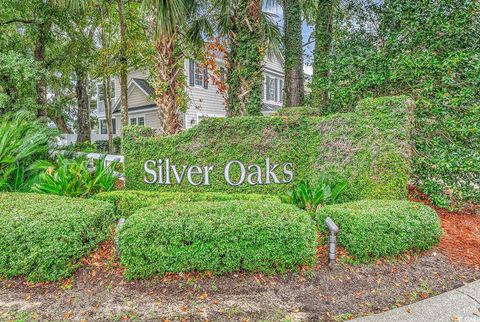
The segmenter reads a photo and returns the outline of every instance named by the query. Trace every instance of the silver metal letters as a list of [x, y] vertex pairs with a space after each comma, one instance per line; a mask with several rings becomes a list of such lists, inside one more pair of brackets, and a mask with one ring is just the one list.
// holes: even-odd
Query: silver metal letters
[[[293, 164], [288, 162], [283, 164], [277, 163], [271, 163], [270, 159], [266, 158], [264, 164], [254, 164], [244, 165], [241, 161], [235, 160], [230, 161], [224, 166], [223, 173], [224, 179], [226, 183], [232, 186], [238, 186], [244, 184], [253, 185], [276, 184], [285, 184], [290, 183], [293, 179]], [[210, 174], [214, 169], [213, 165], [208, 166], [192, 165], [181, 165], [171, 164], [170, 159], [160, 159], [158, 160], [147, 160], [144, 164], [144, 182], [148, 184], [158, 184], [163, 185], [180, 184], [185, 181], [192, 185], [197, 186], [203, 185], [207, 186], [211, 184], [211, 178]]]

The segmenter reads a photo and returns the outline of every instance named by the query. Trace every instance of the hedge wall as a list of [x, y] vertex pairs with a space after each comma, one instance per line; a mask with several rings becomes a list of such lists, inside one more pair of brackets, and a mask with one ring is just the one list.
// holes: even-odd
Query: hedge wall
[[31, 281], [50, 280], [58, 280], [68, 276], [78, 267], [77, 261], [107, 236], [110, 225], [113, 221], [113, 206], [109, 203], [98, 201], [47, 195], [16, 193], [0, 193], [0, 276], [8, 278], [21, 275], [25, 275]]
[[150, 206], [184, 202], [211, 201], [224, 201], [239, 200], [262, 201], [280, 202], [279, 198], [275, 196], [256, 194], [246, 194], [214, 192], [199, 193], [163, 192], [124, 190], [119, 191], [105, 192], [93, 196], [94, 199], [111, 202], [115, 207], [115, 211], [117, 218], [124, 218], [128, 217], [141, 208]]
[[[345, 194], [346, 201], [368, 198], [391, 199], [405, 198], [410, 169], [410, 147], [409, 143], [410, 123], [410, 110], [413, 104], [407, 97], [387, 97], [365, 100], [360, 103], [355, 112], [338, 114], [325, 117], [309, 117], [302, 113], [298, 115], [265, 117], [217, 118], [206, 119], [197, 126], [174, 136], [166, 137], [152, 137], [153, 131], [138, 127], [125, 127], [124, 132], [124, 150], [126, 166], [126, 188], [136, 190], [181, 191], [224, 191], [266, 193], [284, 193], [292, 183], [307, 179], [315, 179], [321, 172], [332, 173], [349, 181], [349, 187]], [[281, 163], [289, 162], [293, 163], [294, 178], [291, 184], [272, 184], [230, 186], [225, 182], [223, 170], [226, 163], [232, 160], [240, 160], [244, 165], [259, 164], [264, 172], [266, 158]], [[209, 186], [193, 186], [184, 182], [178, 185], [145, 184], [144, 179], [144, 166], [145, 160], [169, 159], [171, 164], [213, 166]], [[232, 171], [232, 179], [237, 180], [240, 172], [236, 166]]]
[[308, 213], [294, 206], [280, 203], [247, 201], [226, 201], [222, 202], [202, 202], [174, 204], [142, 208], [128, 219], [119, 233], [119, 246], [122, 265], [126, 268], [125, 276], [130, 279], [147, 277], [172, 272], [209, 271], [215, 273], [233, 272], [242, 270], [268, 273], [281, 272], [299, 265], [313, 265], [316, 260], [316, 231], [315, 224]]
[[359, 261], [368, 261], [382, 257], [395, 256], [403, 252], [410, 250], [422, 251], [430, 248], [439, 242], [442, 231], [439, 218], [433, 209], [420, 203], [416, 203], [404, 200], [363, 200], [359, 201], [327, 206], [320, 208], [316, 215], [317, 224], [321, 231], [328, 234], [324, 220], [330, 216], [339, 227], [338, 242], [352, 255]]

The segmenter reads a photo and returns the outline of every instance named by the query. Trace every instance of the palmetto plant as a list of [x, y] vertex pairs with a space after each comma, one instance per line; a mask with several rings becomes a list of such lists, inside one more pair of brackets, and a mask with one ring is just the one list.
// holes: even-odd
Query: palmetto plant
[[38, 182], [34, 185], [32, 190], [36, 192], [43, 193], [74, 197], [87, 197], [96, 193], [109, 191], [113, 190], [116, 180], [115, 171], [116, 161], [105, 166], [104, 158], [97, 161], [93, 169], [89, 169], [89, 160], [83, 157], [73, 159], [69, 159], [59, 156], [57, 162], [57, 166], [49, 167], [44, 173], [39, 176]]
[[49, 145], [49, 141], [52, 137], [53, 131], [36, 122], [31, 114], [24, 112], [20, 112], [11, 117], [3, 117], [0, 122], [0, 191], [28, 191], [33, 183], [37, 173], [49, 165], [48, 161], [42, 160], [47, 157]]
[[323, 205], [333, 204], [338, 202], [339, 198], [344, 190], [347, 186], [347, 182], [343, 180], [333, 180], [323, 173], [316, 183], [312, 184], [308, 181], [302, 181], [295, 186], [293, 190], [289, 192], [288, 197], [289, 202], [299, 207], [308, 211], [316, 211], [317, 208]]

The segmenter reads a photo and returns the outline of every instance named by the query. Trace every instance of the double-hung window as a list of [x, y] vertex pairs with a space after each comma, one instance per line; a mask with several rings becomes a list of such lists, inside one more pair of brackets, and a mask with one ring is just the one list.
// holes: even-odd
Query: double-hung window
[[130, 125], [137, 125], [144, 126], [145, 124], [145, 119], [142, 115], [142, 117], [131, 117], [130, 120]]
[[208, 71], [206, 66], [204, 66], [199, 62], [193, 60], [189, 60], [189, 85], [192, 87], [201, 87], [208, 88]]
[[282, 102], [283, 100], [283, 79], [278, 78], [274, 77], [266, 76], [265, 81], [265, 99], [266, 101], [275, 102]]
[[[100, 119], [100, 133], [103, 134], [108, 134], [107, 121], [106, 119], [102, 119], [101, 121]], [[114, 118], [112, 118], [112, 134], [116, 134], [116, 119]]]

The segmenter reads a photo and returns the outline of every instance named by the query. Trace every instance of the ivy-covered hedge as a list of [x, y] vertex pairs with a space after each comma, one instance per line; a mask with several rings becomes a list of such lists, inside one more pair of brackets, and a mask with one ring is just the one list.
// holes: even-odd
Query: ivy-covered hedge
[[208, 271], [222, 273], [242, 270], [267, 273], [282, 272], [300, 265], [310, 265], [315, 262], [316, 246], [316, 232], [315, 223], [306, 212], [291, 205], [268, 202], [242, 201], [226, 201], [224, 202], [204, 202], [184, 203], [143, 208], [129, 218], [119, 233], [119, 245], [122, 265], [126, 267], [125, 276], [130, 279], [135, 278], [144, 278], [154, 275], [161, 275], [167, 272]]
[[48, 195], [15, 193], [0, 193], [0, 276], [9, 278], [16, 276], [25, 275], [30, 281], [57, 280], [68, 276], [78, 267], [77, 260], [92, 249], [108, 235], [109, 227], [113, 220], [113, 206], [105, 202]]
[[[166, 137], [151, 137], [153, 132], [141, 127], [125, 127], [124, 132], [124, 148], [127, 189], [138, 190], [183, 191], [207, 191], [271, 193], [283, 194], [288, 188], [288, 184], [270, 184], [230, 186], [225, 182], [223, 170], [226, 163], [232, 160], [239, 160], [245, 165], [259, 164], [265, 172], [265, 159], [269, 158], [272, 163], [293, 162], [294, 179], [293, 183], [306, 179], [315, 180], [322, 172], [333, 173], [349, 182], [349, 186], [344, 195], [346, 200], [355, 200], [367, 198], [390, 199], [405, 198], [407, 181], [410, 174], [410, 147], [409, 142], [411, 101], [405, 97], [387, 97], [362, 101], [355, 112], [338, 114], [325, 117], [309, 117], [302, 115], [266, 117], [213, 118], [202, 121], [198, 126], [174, 136]], [[193, 186], [184, 182], [180, 185], [146, 184], [144, 166], [145, 160], [169, 159], [171, 164], [213, 166], [210, 176], [210, 186]], [[232, 178], [236, 180], [239, 176], [239, 170], [236, 166], [232, 171]]]
[[222, 201], [239, 200], [262, 201], [280, 202], [279, 198], [275, 196], [256, 194], [223, 193], [219, 192], [194, 193], [170, 192], [137, 191], [132, 190], [124, 190], [120, 191], [116, 191], [100, 193], [93, 196], [94, 199], [106, 201], [114, 204], [117, 218], [124, 218], [128, 217], [141, 208], [145, 207], [170, 203], [178, 203], [204, 201]]
[[338, 242], [345, 247], [348, 252], [361, 262], [383, 257], [394, 256], [409, 250], [419, 251], [428, 249], [437, 244], [442, 233], [439, 218], [433, 209], [422, 204], [401, 200], [362, 200], [354, 202], [327, 206], [320, 208], [316, 215], [317, 223], [321, 231], [327, 234], [325, 219], [330, 216], [339, 227]]

